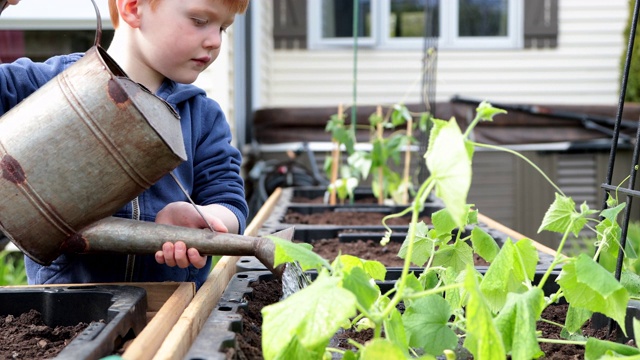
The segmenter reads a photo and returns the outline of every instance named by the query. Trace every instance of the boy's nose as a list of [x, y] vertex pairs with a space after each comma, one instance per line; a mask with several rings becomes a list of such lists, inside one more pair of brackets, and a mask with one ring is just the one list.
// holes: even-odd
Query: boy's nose
[[203, 45], [205, 48], [209, 48], [216, 49], [220, 48], [222, 41], [222, 32], [220, 31], [212, 31], [205, 39]]

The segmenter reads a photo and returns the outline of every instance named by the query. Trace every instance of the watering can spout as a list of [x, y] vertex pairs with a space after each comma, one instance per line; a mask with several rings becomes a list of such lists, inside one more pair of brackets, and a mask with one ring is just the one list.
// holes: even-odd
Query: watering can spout
[[[282, 276], [283, 266], [274, 267], [274, 259], [275, 245], [273, 241], [265, 237], [256, 237], [226, 233], [212, 232], [207, 229], [198, 229], [113, 217], [107, 217], [84, 228], [74, 235], [68, 238], [61, 244], [59, 253], [34, 258], [24, 246], [20, 247], [37, 262], [47, 264], [62, 253], [96, 253], [103, 252], [133, 254], [153, 254], [162, 248], [162, 244], [168, 241], [172, 242], [183, 241], [188, 248], [196, 248], [203, 255], [254, 256], [260, 260], [268, 269], [278, 276]], [[271, 234], [289, 241], [293, 238], [293, 227]]]

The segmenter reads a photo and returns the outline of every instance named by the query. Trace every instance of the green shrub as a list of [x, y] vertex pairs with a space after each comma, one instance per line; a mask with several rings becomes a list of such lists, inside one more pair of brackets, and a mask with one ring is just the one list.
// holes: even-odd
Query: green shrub
[[0, 251], [0, 286], [15, 285], [26, 285], [27, 283], [26, 269], [25, 268], [23, 255], [19, 252], [2, 250], [4, 251]]

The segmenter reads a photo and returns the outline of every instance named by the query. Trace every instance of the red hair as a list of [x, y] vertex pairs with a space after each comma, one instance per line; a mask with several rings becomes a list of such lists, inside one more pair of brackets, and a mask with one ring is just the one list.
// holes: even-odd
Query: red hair
[[[245, 12], [249, 4], [249, 0], [214, 0], [217, 1], [222, 1], [222, 3], [232, 11], [237, 14], [241, 14]], [[119, 24], [119, 15], [118, 10], [116, 4], [116, 0], [109, 0], [108, 2], [110, 15], [112, 23], [114, 28], [117, 28]], [[148, 0], [152, 8], [154, 8], [160, 0]]]

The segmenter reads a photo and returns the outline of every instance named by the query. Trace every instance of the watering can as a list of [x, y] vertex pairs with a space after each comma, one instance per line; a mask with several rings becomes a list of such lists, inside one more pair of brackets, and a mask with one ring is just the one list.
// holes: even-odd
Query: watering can
[[101, 25], [98, 7], [92, 0], [98, 19], [98, 27], [94, 46], [79, 60], [0, 117], [0, 231], [23, 252], [37, 263], [48, 265], [62, 253], [109, 252], [142, 253], [154, 254], [164, 242], [182, 240], [190, 247], [195, 247], [204, 255], [256, 255], [268, 268], [273, 269], [273, 243], [265, 238], [248, 237], [116, 218], [110, 216], [186, 160], [179, 116], [169, 104], [129, 78], [100, 45]]

